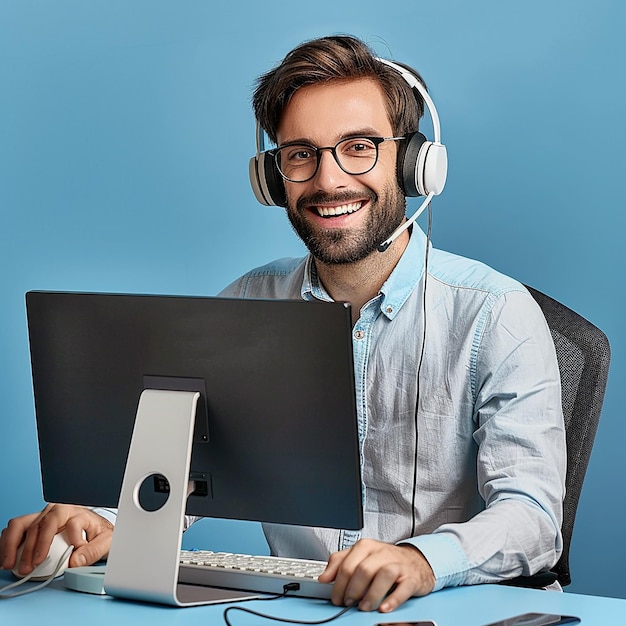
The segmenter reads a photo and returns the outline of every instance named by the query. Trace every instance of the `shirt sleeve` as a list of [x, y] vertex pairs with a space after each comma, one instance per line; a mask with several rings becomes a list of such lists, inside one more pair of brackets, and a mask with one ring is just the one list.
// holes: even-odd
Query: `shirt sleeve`
[[96, 507], [91, 509], [93, 512], [102, 517], [108, 521], [115, 526], [117, 514], [117, 509], [111, 508]]
[[[108, 521], [115, 526], [117, 514], [117, 509], [113, 508], [95, 507], [90, 509], [95, 513], [99, 515]], [[185, 515], [184, 520], [183, 531], [185, 531], [194, 523], [200, 519], [202, 519], [201, 517]]]
[[522, 575], [528, 576], [554, 566], [562, 550], [561, 524], [566, 464], [565, 432], [562, 412], [559, 371], [553, 341], [541, 310], [528, 293], [512, 292], [497, 299], [478, 332], [471, 366], [475, 369], [473, 377], [475, 440], [478, 447], [477, 462], [479, 492], [485, 503], [485, 509], [466, 522], [442, 525], [431, 534], [404, 540], [418, 548], [429, 562], [436, 576], [436, 589], [454, 585], [496, 582]]

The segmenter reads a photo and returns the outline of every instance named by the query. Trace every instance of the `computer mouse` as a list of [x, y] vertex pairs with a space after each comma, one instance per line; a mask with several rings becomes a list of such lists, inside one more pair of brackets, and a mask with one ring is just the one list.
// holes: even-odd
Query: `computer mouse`
[[[71, 545], [68, 541], [65, 531], [63, 531], [54, 536], [49, 552], [45, 560], [35, 568], [30, 575], [18, 573], [18, 568], [22, 552], [22, 546], [18, 547], [16, 565], [11, 572], [18, 578], [24, 578], [28, 575], [30, 580], [37, 581], [47, 580], [59, 567], [59, 569], [55, 577], [60, 577], [69, 566], [69, 560], [72, 552]], [[62, 559], [62, 564], [60, 568], [59, 563]]]

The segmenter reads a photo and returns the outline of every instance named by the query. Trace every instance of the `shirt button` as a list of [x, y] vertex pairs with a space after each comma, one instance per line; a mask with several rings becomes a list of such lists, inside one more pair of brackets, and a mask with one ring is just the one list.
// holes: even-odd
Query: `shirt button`
[[386, 313], [391, 314], [393, 311], [393, 307], [391, 306], [387, 306], [386, 309]]
[[363, 339], [365, 337], [365, 333], [361, 330], [357, 330], [354, 334], [354, 337], [359, 340]]

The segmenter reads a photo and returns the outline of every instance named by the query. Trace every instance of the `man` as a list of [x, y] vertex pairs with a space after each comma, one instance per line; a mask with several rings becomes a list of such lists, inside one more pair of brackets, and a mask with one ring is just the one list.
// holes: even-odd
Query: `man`
[[[433, 249], [419, 228], [405, 229], [382, 253], [379, 248], [405, 221], [405, 194], [398, 164], [406, 155], [407, 134], [416, 131], [424, 106], [397, 71], [378, 61], [361, 41], [350, 37], [327, 37], [302, 44], [259, 80], [253, 102], [258, 122], [279, 148], [265, 157], [273, 159], [288, 218], [311, 253], [304, 259], [283, 259], [248, 273], [222, 292], [228, 296], [338, 300], [351, 303], [364, 495], [364, 528], [359, 532], [264, 525], [271, 553], [329, 560], [321, 582], [334, 582], [333, 602], [387, 613], [412, 596], [426, 594], [446, 586], [498, 581], [550, 568], [558, 560], [565, 470], [565, 447], [558, 368], [551, 338], [541, 312], [523, 286], [479, 263]], [[5, 569], [14, 566], [16, 545], [24, 538], [23, 572], [43, 559], [53, 534], [65, 526], [77, 546], [71, 565], [91, 563], [107, 554], [113, 525], [95, 512], [77, 507], [50, 505], [41, 513], [12, 520], [0, 539], [0, 562]]]

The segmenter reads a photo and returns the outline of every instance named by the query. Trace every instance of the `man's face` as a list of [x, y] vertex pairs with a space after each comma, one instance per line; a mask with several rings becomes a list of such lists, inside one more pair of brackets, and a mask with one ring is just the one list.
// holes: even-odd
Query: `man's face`
[[[322, 152], [318, 171], [312, 179], [303, 183], [285, 182], [288, 216], [293, 227], [314, 257], [327, 264], [340, 264], [356, 262], [370, 255], [394, 230], [404, 219], [406, 200], [397, 183], [396, 172], [397, 142], [387, 141], [380, 144], [377, 163], [371, 171], [357, 176], [348, 174], [341, 169], [329, 150]], [[289, 142], [300, 141], [319, 147], [333, 146], [343, 138], [358, 136], [392, 137], [393, 133], [380, 87], [371, 79], [357, 79], [305, 86], [297, 91], [285, 109], [277, 132], [279, 145]]]

